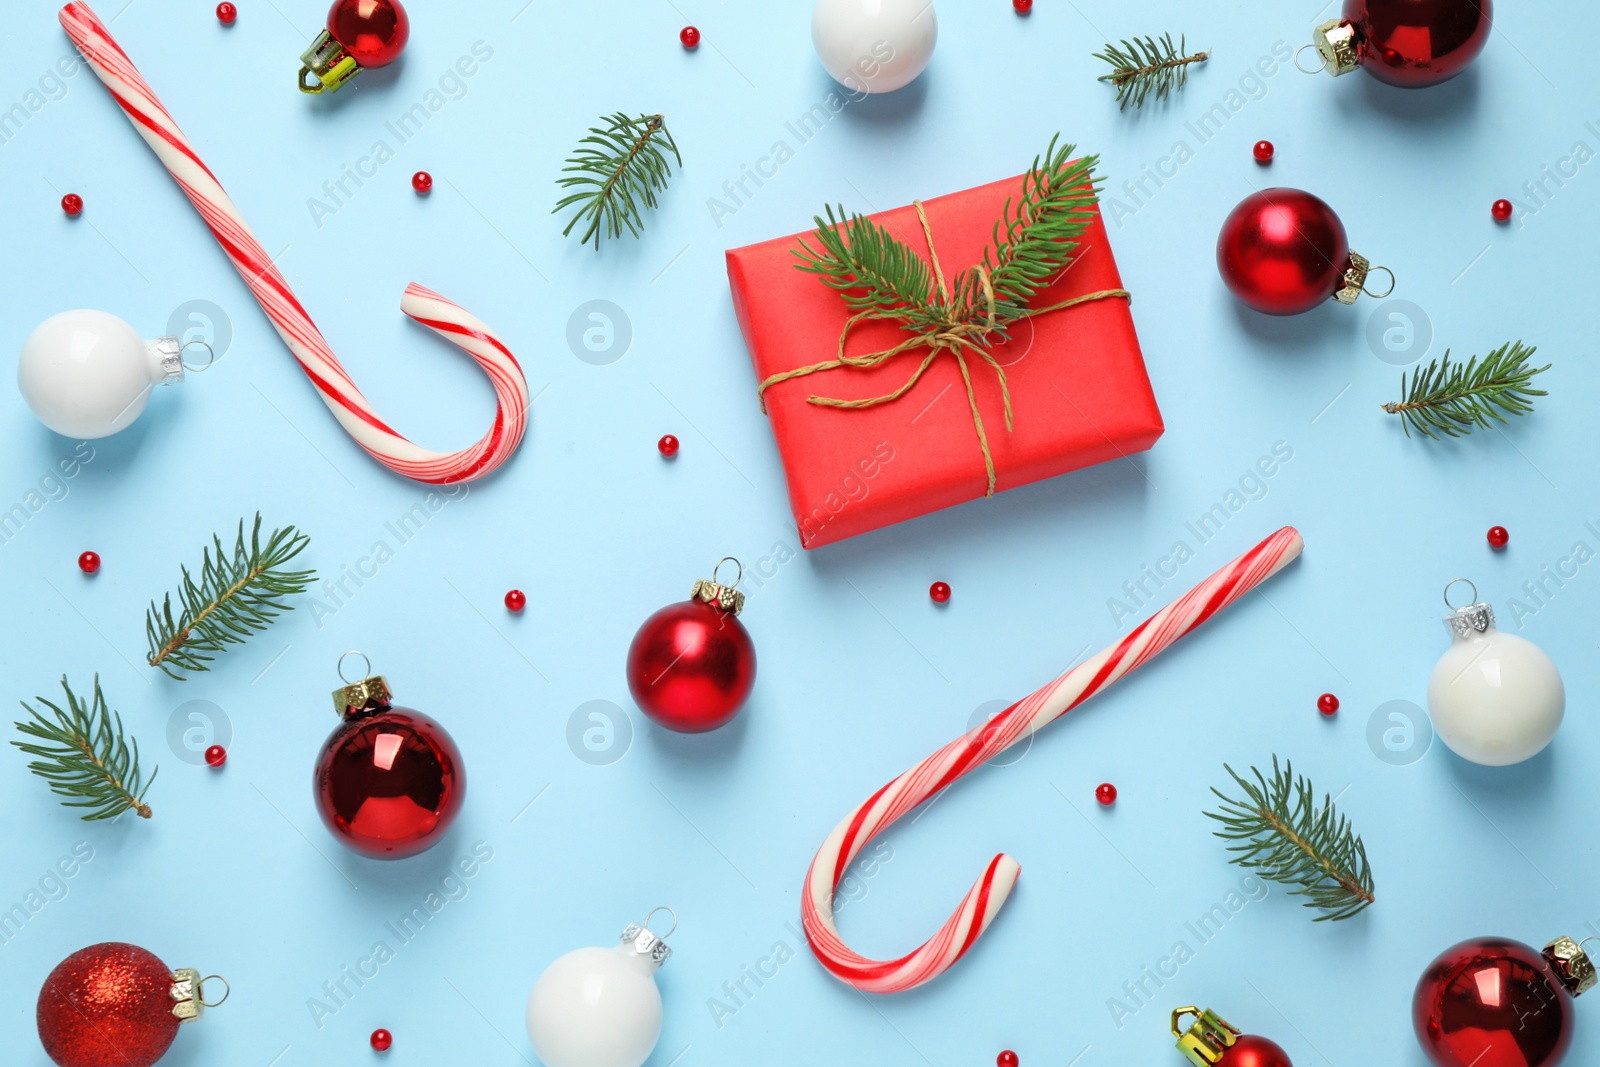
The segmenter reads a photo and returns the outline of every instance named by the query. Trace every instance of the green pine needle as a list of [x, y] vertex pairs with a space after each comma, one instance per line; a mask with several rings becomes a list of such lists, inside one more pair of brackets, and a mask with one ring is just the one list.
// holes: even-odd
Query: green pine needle
[[171, 596], [167, 594], [159, 611], [153, 601], [145, 618], [149, 643], [148, 663], [180, 681], [187, 674], [208, 671], [210, 662], [229, 645], [242, 643], [248, 636], [265, 630], [278, 615], [293, 608], [282, 599], [306, 591], [315, 576], [314, 570], [290, 571], [285, 566], [309, 544], [309, 538], [291, 526], [273, 531], [264, 545], [261, 539], [262, 518], [257, 513], [249, 543], [244, 539], [242, 519], [233, 553], [226, 553], [219, 536], [213, 535], [213, 548], [204, 549], [198, 582], [185, 567], [178, 596], [180, 609], [175, 616]]
[[667, 151], [682, 166], [681, 157], [661, 114], [632, 117], [621, 112], [605, 118], [607, 127], [592, 127], [563, 169], [569, 175], [558, 180], [559, 187], [576, 190], [559, 201], [552, 214], [574, 205], [582, 205], [563, 231], [565, 237], [582, 221], [588, 221], [580, 242], [592, 241], [598, 251], [602, 236], [618, 238], [625, 228], [637, 238], [643, 229], [642, 209], [657, 207], [656, 192], [666, 190], [671, 171]]
[[1244, 792], [1244, 800], [1233, 799], [1213, 788], [1212, 792], [1224, 802], [1220, 813], [1205, 813], [1225, 827], [1214, 836], [1241, 843], [1229, 846], [1231, 861], [1272, 881], [1297, 887], [1290, 894], [1307, 897], [1305, 906], [1323, 911], [1316, 921], [1348, 919], [1374, 903], [1373, 879], [1362, 841], [1327, 795], [1318, 809], [1310, 780], [1293, 775], [1291, 763], [1285, 762], [1281, 771], [1275, 754], [1271, 782], [1253, 767], [1254, 782], [1242, 777], [1225, 764], [1225, 768]]
[[1408, 389], [1406, 374], [1401, 375], [1404, 401], [1382, 405], [1387, 413], [1401, 415], [1406, 436], [1413, 431], [1437, 441], [1440, 434], [1454, 438], [1471, 433], [1475, 428], [1491, 428], [1494, 423], [1507, 424], [1506, 415], [1525, 415], [1533, 410], [1532, 398], [1547, 396], [1547, 391], [1531, 388], [1532, 378], [1550, 369], [1550, 364], [1534, 369], [1529, 364], [1537, 349], [1518, 342], [1503, 345], [1481, 361], [1475, 356], [1466, 364], [1450, 362], [1448, 349], [1441, 361], [1434, 361], [1412, 375]]
[[[929, 262], [870, 218], [830, 207], [815, 219], [814, 246], [803, 239], [796, 251], [798, 269], [817, 275], [838, 292], [853, 312], [881, 312], [900, 321], [905, 330], [916, 335], [968, 322], [987, 322], [989, 313], [988, 297], [977, 269], [962, 270], [953, 277], [949, 299], [935, 291], [934, 270]], [[996, 326], [991, 337], [1004, 338], [1006, 326], [1027, 312], [1038, 290], [1050, 284], [1070, 264], [1084, 232], [1093, 223], [1099, 180], [1094, 173], [1098, 155], [1074, 160], [1075, 145], [1059, 145], [1059, 134], [1029, 169], [1016, 202], [1008, 198], [982, 262], [993, 291]]]
[[1121, 109], [1140, 108], [1152, 94], [1158, 102], [1186, 85], [1189, 65], [1206, 61], [1210, 57], [1208, 52], [1186, 54], [1186, 41], [1182, 36], [1175, 47], [1168, 33], [1159, 40], [1149, 36], [1122, 41], [1120, 46], [1107, 44], [1104, 52], [1094, 56], [1112, 65], [1113, 71], [1097, 80], [1111, 82], [1116, 89]]
[[42, 697], [35, 698], [52, 714], [52, 718], [22, 702], [34, 719], [15, 723], [18, 730], [44, 744], [13, 740], [15, 746], [38, 759], [28, 764], [30, 771], [47, 781], [52, 791], [66, 798], [63, 806], [90, 809], [81, 817], [86, 821], [109, 820], [130, 810], [146, 820], [153, 814], [143, 798], [159, 771], [153, 771], [148, 781], [144, 780], [139, 765], [137, 741], [130, 746], [124, 738], [120, 716], [109, 710], [96, 675], [92, 707], [83, 703], [73, 692], [65, 676], [61, 683], [67, 698], [66, 710]]

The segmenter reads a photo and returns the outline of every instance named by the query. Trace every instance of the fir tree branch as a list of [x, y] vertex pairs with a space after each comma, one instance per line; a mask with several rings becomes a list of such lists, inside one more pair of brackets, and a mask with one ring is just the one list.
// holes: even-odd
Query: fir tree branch
[[1206, 61], [1209, 57], [1208, 51], [1185, 55], [1186, 41], [1183, 37], [1175, 47], [1168, 33], [1159, 40], [1149, 36], [1122, 41], [1120, 46], [1107, 44], [1105, 52], [1094, 55], [1112, 66], [1112, 72], [1097, 79], [1110, 82], [1117, 90], [1117, 98], [1122, 109], [1142, 107], [1146, 99], [1153, 94], [1158, 102], [1186, 85], [1189, 65]]
[[204, 549], [198, 581], [183, 567], [178, 612], [174, 614], [172, 596], [167, 594], [159, 611], [153, 600], [147, 612], [148, 663], [180, 681], [187, 675], [210, 670], [209, 663], [229, 645], [242, 643], [248, 636], [265, 630], [278, 615], [293, 608], [283, 598], [304, 592], [315, 576], [314, 570], [288, 571], [285, 566], [309, 544], [309, 538], [291, 526], [273, 531], [263, 545], [261, 538], [262, 518], [257, 513], [250, 541], [245, 542], [242, 519], [233, 553], [226, 553], [219, 536], [213, 535], [213, 548]]
[[562, 171], [569, 175], [558, 180], [559, 187], [576, 190], [559, 201], [552, 213], [558, 213], [569, 206], [582, 205], [563, 231], [565, 237], [582, 221], [588, 220], [580, 242], [592, 241], [598, 251], [602, 237], [619, 238], [625, 228], [638, 238], [643, 229], [642, 209], [657, 207], [657, 191], [665, 191], [671, 172], [668, 150], [681, 168], [682, 159], [661, 114], [632, 117], [620, 112], [605, 118], [607, 127], [592, 127]]
[[1532, 378], [1550, 369], [1550, 364], [1534, 369], [1529, 364], [1537, 349], [1519, 341], [1504, 345], [1480, 361], [1475, 355], [1466, 365], [1450, 362], [1448, 349], [1442, 360], [1434, 361], [1412, 375], [1408, 389], [1406, 374], [1402, 374], [1403, 401], [1383, 404], [1384, 412], [1401, 416], [1407, 437], [1413, 430], [1426, 437], [1437, 440], [1440, 434], [1454, 438], [1470, 433], [1476, 428], [1490, 428], [1494, 422], [1506, 424], [1506, 415], [1525, 415], [1533, 410], [1532, 398], [1547, 396], [1547, 391], [1531, 388]]
[[814, 249], [803, 237], [795, 254], [801, 260], [797, 268], [818, 275], [825, 283], [836, 290], [854, 313], [871, 310], [897, 313], [905, 317], [905, 328], [920, 333], [937, 315], [932, 266], [908, 246], [867, 217], [831, 207], [826, 207], [826, 218], [815, 216]]
[[61, 683], [67, 698], [66, 710], [42, 697], [35, 698], [52, 713], [51, 718], [23, 702], [22, 706], [34, 719], [14, 724], [23, 734], [44, 744], [12, 740], [13, 745], [37, 759], [28, 764], [29, 770], [46, 781], [54, 793], [70, 799], [63, 801], [64, 806], [89, 809], [82, 817], [85, 821], [109, 820], [127, 811], [134, 811], [140, 818], [149, 819], [153, 811], [143, 800], [159, 769], [146, 782], [139, 767], [137, 741], [130, 746], [124, 738], [120, 716], [109, 710], [96, 675], [92, 705], [86, 705], [73, 692], [65, 676]]
[[1375, 902], [1373, 879], [1361, 838], [1334, 807], [1331, 796], [1325, 797], [1320, 809], [1316, 806], [1312, 784], [1303, 776], [1296, 778], [1287, 760], [1280, 771], [1275, 755], [1271, 782], [1253, 767], [1254, 782], [1225, 767], [1244, 793], [1244, 799], [1234, 799], [1213, 788], [1212, 792], [1223, 802], [1221, 812], [1205, 812], [1225, 828], [1214, 835], [1240, 844], [1230, 845], [1231, 861], [1272, 881], [1297, 887], [1290, 894], [1307, 897], [1305, 906], [1323, 911], [1316, 921], [1348, 919]]

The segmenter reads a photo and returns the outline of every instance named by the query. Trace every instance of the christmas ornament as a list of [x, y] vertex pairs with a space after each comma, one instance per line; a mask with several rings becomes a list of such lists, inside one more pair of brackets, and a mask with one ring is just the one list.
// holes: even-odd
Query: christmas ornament
[[1231, 861], [1273, 882], [1296, 887], [1288, 894], [1307, 898], [1304, 906], [1322, 911], [1316, 921], [1349, 919], [1375, 902], [1373, 879], [1361, 838], [1333, 806], [1332, 796], [1327, 796], [1320, 808], [1315, 805], [1313, 784], [1303, 776], [1296, 777], [1288, 761], [1280, 771], [1276, 754], [1270, 783], [1255, 767], [1252, 782], [1223, 765], [1246, 796], [1243, 800], [1234, 799], [1213, 788], [1212, 792], [1223, 802], [1221, 811], [1205, 813], [1224, 827], [1214, 835], [1230, 842]]
[[931, 0], [817, 0], [812, 17], [812, 37], [815, 50], [828, 73], [853, 94], [888, 93], [902, 88], [920, 75], [929, 63], [938, 38], [937, 17]]
[[1439, 84], [1461, 73], [1482, 51], [1492, 31], [1492, 0], [1344, 0], [1343, 18], [1329, 20], [1316, 27], [1312, 46], [1318, 51], [1324, 70], [1337, 77], [1360, 67], [1380, 81], [1403, 88], [1421, 88]]
[[668, 152], [681, 168], [682, 158], [661, 114], [630, 116], [621, 112], [604, 118], [606, 127], [592, 127], [562, 170], [569, 176], [558, 179], [560, 188], [575, 190], [559, 200], [552, 214], [577, 205], [578, 210], [562, 232], [565, 237], [581, 222], [587, 222], [580, 243], [592, 241], [598, 252], [602, 237], [619, 238], [625, 229], [639, 238], [643, 227], [642, 210], [657, 207], [657, 192], [666, 190], [672, 170]]
[[310, 538], [290, 526], [272, 531], [264, 544], [261, 535], [262, 516], [257, 512], [249, 542], [245, 541], [241, 519], [234, 548], [226, 556], [219, 536], [213, 534], [213, 548], [204, 548], [197, 581], [185, 567], [178, 595], [179, 609], [175, 615], [171, 595], [166, 595], [159, 610], [152, 599], [147, 612], [148, 663], [176, 680], [185, 680], [187, 674], [209, 671], [212, 660], [231, 645], [241, 644], [250, 635], [264, 631], [281, 613], [294, 608], [286, 599], [304, 592], [315, 578], [315, 570], [289, 571], [286, 565], [308, 546]]
[[[104, 438], [125, 429], [142, 415], [156, 386], [182, 383], [185, 370], [202, 371], [210, 364], [210, 346], [202, 341], [181, 342], [174, 336], [145, 341], [131, 325], [114, 315], [94, 310], [74, 310], [55, 315], [41, 323], [24, 343], [18, 369], [18, 387], [35, 416], [53, 432], [82, 440]], [[193, 345], [207, 349], [207, 363], [193, 367], [184, 363], [184, 352]]]
[[[1186, 1006], [1173, 1011], [1170, 1030], [1177, 1039], [1177, 1047], [1194, 1067], [1293, 1067], [1289, 1057], [1279, 1045], [1265, 1038], [1244, 1034], [1212, 1011]], [[1192, 1016], [1195, 1021], [1185, 1030], [1182, 1025], [1182, 1019]]]
[[355, 852], [375, 859], [401, 859], [424, 852], [442, 840], [462, 808], [467, 779], [459, 750], [445, 729], [422, 713], [390, 704], [391, 691], [383, 676], [368, 676], [354, 683], [343, 677], [344, 660], [354, 655], [361, 658], [370, 672], [370, 661], [357, 651], [340, 658], [340, 674], [346, 684], [333, 693], [335, 707], [344, 720], [327, 739], [315, 767], [313, 785], [318, 812], [331, 832]]
[[[530, 995], [526, 1014], [527, 1028], [535, 1053], [544, 1067], [640, 1067], [649, 1057], [659, 1038], [664, 1010], [654, 973], [672, 954], [665, 940], [676, 929], [676, 915], [668, 908], [656, 908], [642, 924], [629, 924], [615, 946], [578, 949], [557, 959], [541, 974]], [[651, 916], [663, 911], [672, 917], [672, 928], [660, 936], [649, 928]]]
[[1318, 698], [1317, 704], [1319, 712], [1325, 716], [1334, 716], [1340, 708], [1340, 701], [1336, 695], [1329, 693], [1325, 693]]
[[398, 434], [381, 419], [341, 365], [269, 255], [247, 227], [238, 210], [103, 23], [85, 3], [74, 1], [61, 10], [60, 20], [70, 39], [198, 210], [331, 412], [362, 449], [389, 469], [409, 478], [432, 484], [451, 484], [474, 480], [489, 474], [514, 454], [526, 431], [530, 402], [525, 375], [511, 352], [486, 324], [436, 293], [415, 284], [408, 287], [400, 309], [459, 347], [487, 372], [496, 394], [497, 414], [489, 431], [475, 444], [455, 453], [438, 453], [422, 448]]
[[213, 744], [204, 751], [204, 760], [207, 765], [213, 768], [221, 768], [227, 761], [227, 752], [223, 746]]
[[386, 1052], [392, 1047], [393, 1041], [392, 1034], [386, 1029], [379, 1028], [373, 1031], [369, 1039], [370, 1046], [377, 1052]]
[[680, 440], [673, 435], [669, 434], [660, 438], [658, 442], [658, 450], [662, 456], [669, 458], [674, 457], [678, 452], [680, 448]]
[[508, 610], [519, 613], [524, 610], [526, 603], [526, 595], [520, 590], [514, 589], [507, 592], [504, 598], [504, 603]]
[[1272, 142], [1265, 140], [1261, 140], [1256, 143], [1253, 149], [1253, 156], [1258, 163], [1265, 164], [1269, 163], [1273, 160], [1275, 153], [1275, 148]]
[[303, 54], [298, 83], [302, 92], [313, 94], [338, 90], [363, 69], [385, 66], [397, 60], [408, 42], [410, 28], [408, 15], [397, 0], [334, 0], [327, 19], [327, 25]]
[[101, 559], [97, 552], [85, 551], [78, 557], [78, 566], [83, 573], [92, 575], [98, 572], [101, 566]]
[[1111, 806], [1116, 802], [1118, 795], [1118, 789], [1111, 783], [1107, 782], [1100, 785], [1096, 788], [1095, 794], [1097, 802], [1104, 806]]
[[[1326, 203], [1310, 193], [1290, 188], [1271, 188], [1252, 195], [1240, 203], [1226, 219], [1218, 242], [1217, 257], [1220, 273], [1231, 291], [1247, 305], [1266, 314], [1291, 315], [1309, 311], [1332, 298], [1343, 304], [1353, 304], [1363, 292], [1380, 299], [1393, 291], [1393, 274], [1383, 267], [1372, 267], [1369, 261], [1349, 248], [1343, 223]], [[1370, 272], [1381, 270], [1390, 275], [1390, 291], [1374, 294], [1365, 288]]]
[[1541, 952], [1512, 939], [1485, 937], [1465, 941], [1445, 951], [1430, 964], [1417, 983], [1412, 1010], [1414, 1030], [1425, 1053], [1437, 1067], [1555, 1067], [1563, 1061], [1573, 1042], [1574, 1010], [1572, 1000], [1596, 985], [1596, 971], [1582, 944], [1564, 936], [1553, 941]]
[[1487, 533], [1486, 538], [1491, 547], [1495, 549], [1503, 549], [1508, 545], [1510, 537], [1508, 530], [1502, 526], [1493, 526]]
[[935, 581], [929, 588], [930, 599], [939, 604], [948, 603], [952, 595], [952, 590], [948, 583], [941, 581]]
[[807, 940], [821, 964], [838, 979], [864, 992], [887, 993], [914, 989], [947, 971], [980, 938], [1008, 899], [1021, 869], [1009, 855], [996, 855], [961, 904], [934, 937], [901, 958], [884, 962], [859, 955], [843, 942], [834, 921], [834, 891], [862, 849], [902, 817], [1011, 746], [1020, 743], [1150, 659], [1273, 576], [1301, 553], [1304, 544], [1297, 530], [1286, 526], [1132, 630], [1128, 635], [988, 721], [977, 726], [877, 791], [838, 824], [811, 861], [802, 895], [802, 919]]
[[84, 205], [83, 198], [77, 193], [68, 193], [61, 198], [61, 207], [65, 214], [72, 217], [77, 217], [82, 213]]
[[201, 977], [196, 969], [170, 969], [151, 953], [131, 944], [112, 942], [93, 945], [70, 955], [52, 970], [39, 993], [36, 1014], [39, 1037], [46, 1053], [58, 1067], [151, 1067], [167, 1052], [182, 1025], [200, 1019], [206, 1008], [214, 1008], [227, 999], [227, 992], [216, 1002], [205, 1001], [203, 989], [206, 982], [225, 981], [218, 976]]
[[1186, 85], [1190, 65], [1207, 62], [1209, 52], [1187, 53], [1185, 38], [1174, 45], [1168, 33], [1159, 40], [1149, 36], [1122, 41], [1120, 46], [1107, 44], [1103, 53], [1096, 53], [1094, 57], [1109, 63], [1113, 69], [1111, 73], [1100, 76], [1098, 80], [1111, 83], [1117, 90], [1116, 98], [1122, 110], [1141, 108], [1148, 97], [1159, 102]]
[[[649, 617], [637, 632], [629, 648], [626, 671], [629, 688], [640, 708], [659, 725], [682, 733], [699, 733], [717, 729], [731, 720], [746, 702], [756, 678], [756, 652], [751, 636], [737, 617], [743, 608], [745, 596], [736, 589], [742, 578], [742, 565], [730, 556], [718, 562], [711, 579], [695, 581], [690, 600], [667, 606]], [[716, 578], [721, 566], [733, 561], [739, 571], [732, 585], [721, 585]]]
[[1531, 358], [1538, 349], [1519, 342], [1504, 345], [1479, 362], [1475, 355], [1466, 365], [1450, 362], [1449, 353], [1411, 375], [1409, 389], [1403, 372], [1401, 388], [1405, 400], [1383, 404], [1384, 412], [1402, 416], [1402, 426], [1408, 437], [1413, 430], [1428, 438], [1465, 436], [1477, 428], [1490, 428], [1496, 423], [1507, 424], [1506, 415], [1518, 416], [1532, 412], [1534, 398], [1548, 395], [1547, 391], [1531, 388], [1532, 378], [1550, 369], [1551, 364], [1532, 369]]
[[139, 765], [138, 745], [126, 742], [120, 715], [110, 709], [95, 675], [93, 702], [79, 700], [64, 675], [61, 681], [67, 704], [65, 709], [41, 697], [35, 699], [52, 713], [48, 716], [24, 703], [23, 708], [32, 714], [33, 720], [15, 723], [17, 730], [34, 741], [13, 741], [12, 745], [37, 758], [27, 768], [46, 782], [66, 807], [84, 809], [83, 821], [110, 820], [128, 811], [148, 820], [153, 812], [143, 800], [159, 769], [145, 779]]
[[1509, 222], [1514, 212], [1514, 207], [1511, 201], [1504, 199], [1499, 199], [1492, 204], [1491, 213], [1496, 222]]
[[[1429, 712], [1435, 732], [1454, 753], [1472, 762], [1488, 766], [1504, 766], [1524, 762], [1541, 752], [1554, 737], [1564, 718], [1565, 694], [1561, 676], [1548, 655], [1528, 640], [1496, 630], [1494, 609], [1487, 603], [1478, 603], [1476, 586], [1461, 577], [1446, 585], [1445, 601], [1451, 612], [1444, 620], [1454, 640], [1435, 666], [1428, 687]], [[1462, 581], [1472, 588], [1472, 603], [1459, 609], [1450, 604], [1450, 589]]]
[[418, 195], [426, 195], [430, 193], [433, 187], [433, 179], [430, 173], [423, 171], [418, 171], [413, 176], [411, 180], [412, 187]]

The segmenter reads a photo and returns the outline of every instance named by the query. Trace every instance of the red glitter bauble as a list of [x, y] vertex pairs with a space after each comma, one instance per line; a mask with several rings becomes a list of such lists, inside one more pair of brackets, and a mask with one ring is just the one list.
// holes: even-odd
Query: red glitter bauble
[[1508, 939], [1490, 937], [1465, 941], [1447, 950], [1428, 966], [1418, 983], [1413, 1000], [1413, 1024], [1418, 1039], [1431, 1061], [1439, 1067], [1555, 1067], [1566, 1055], [1573, 1041], [1574, 1008], [1572, 998], [1541, 954], [1531, 947]]
[[399, 859], [419, 854], [441, 841], [462, 808], [467, 780], [459, 749], [443, 727], [419, 712], [386, 704], [367, 710], [351, 710], [327, 740], [315, 767], [314, 790], [318, 810], [326, 826], [350, 849], [375, 859]]
[[180, 1024], [173, 1012], [172, 971], [150, 952], [130, 944], [112, 942], [94, 945], [76, 952], [61, 962], [46, 979], [37, 1001], [37, 1026], [45, 1052], [59, 1067], [149, 1067], [161, 1059], [175, 1039]]
[[1273, 188], [1252, 195], [1239, 204], [1225, 221], [1217, 246], [1218, 269], [1230, 290], [1247, 305], [1266, 314], [1289, 315], [1307, 312], [1333, 298], [1351, 258], [1345, 228], [1328, 204], [1310, 193], [1288, 188]]
[[1244, 1035], [1238, 1038], [1234, 1045], [1228, 1048], [1217, 1062], [1215, 1067], [1294, 1067], [1287, 1054], [1276, 1042], [1258, 1036]]
[[733, 611], [696, 599], [671, 605], [650, 616], [636, 633], [628, 653], [626, 671], [630, 691], [641, 709], [656, 723], [677, 732], [696, 733], [718, 729], [736, 716], [753, 688], [756, 672], [756, 652], [750, 634]]
[[1344, 21], [1354, 27], [1362, 68], [1379, 80], [1405, 89], [1433, 86], [1457, 76], [1482, 52], [1492, 32], [1492, 0], [1346, 0], [1343, 10]]
[[378, 67], [389, 64], [399, 57], [409, 39], [409, 19], [403, 7], [395, 0], [335, 0], [328, 17], [327, 30], [363, 68]]

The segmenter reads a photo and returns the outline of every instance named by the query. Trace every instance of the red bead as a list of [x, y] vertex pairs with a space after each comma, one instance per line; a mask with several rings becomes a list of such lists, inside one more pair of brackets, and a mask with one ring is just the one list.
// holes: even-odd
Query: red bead
[[380, 1028], [373, 1031], [370, 1038], [371, 1047], [376, 1051], [383, 1052], [389, 1050], [393, 1042], [392, 1034], [388, 1030]]
[[177, 1036], [180, 1023], [172, 1011], [173, 972], [149, 951], [127, 943], [102, 943], [77, 951], [57, 965], [45, 980], [37, 1001], [36, 1020], [43, 1051], [60, 1067], [96, 1067], [113, 1063], [121, 1067], [150, 1067], [163, 1057]]
[[403, 50], [409, 37], [409, 18], [398, 0], [336, 0], [328, 16], [327, 29], [331, 36], [343, 46], [362, 68], [378, 67], [393, 62]]
[[1328, 204], [1310, 193], [1290, 188], [1273, 188], [1249, 196], [1234, 209], [1225, 222], [1217, 246], [1218, 268], [1227, 286], [1243, 303], [1266, 314], [1289, 315], [1307, 312], [1330, 300], [1341, 284], [1351, 254], [1344, 226]]
[[678, 732], [697, 733], [718, 729], [737, 715], [752, 690], [756, 674], [756, 650], [747, 630], [734, 613], [696, 599], [667, 606], [648, 618], [631, 641], [625, 668], [630, 691], [641, 709], [659, 725]]
[[220, 745], [212, 745], [205, 750], [204, 759], [208, 766], [215, 768], [223, 766], [227, 759], [227, 753], [224, 747]]
[[420, 195], [425, 195], [429, 193], [433, 186], [433, 178], [427, 171], [418, 171], [413, 175], [411, 183], [415, 191]]
[[1439, 84], [1461, 73], [1483, 50], [1492, 32], [1492, 3], [1488, 0], [1344, 0], [1343, 20], [1354, 28], [1360, 64], [1366, 72], [1381, 81], [1404, 88], [1419, 88]]
[[84, 206], [84, 202], [81, 196], [75, 193], [68, 193], [61, 198], [61, 209], [69, 216], [76, 217], [82, 213]]
[[1109, 806], [1115, 802], [1118, 796], [1118, 792], [1115, 786], [1110, 783], [1103, 783], [1097, 787], [1095, 792], [1096, 798], [1099, 803], [1105, 806]]
[[942, 581], [932, 583], [929, 589], [930, 598], [935, 602], [941, 604], [946, 603], [951, 599], [952, 591], [950, 585]]
[[1340, 701], [1334, 694], [1324, 693], [1318, 699], [1317, 704], [1319, 712], [1325, 716], [1331, 716], [1337, 713], [1340, 707]]
[[426, 851], [442, 839], [462, 808], [467, 780], [459, 749], [444, 728], [421, 713], [406, 708], [385, 706], [374, 710], [349, 713], [326, 741], [314, 770], [314, 794], [319, 813], [328, 829], [354, 852], [376, 859], [401, 859]]
[[695, 26], [685, 26], [680, 33], [680, 40], [683, 46], [688, 49], [693, 49], [697, 47], [701, 39], [701, 33]]
[[1445, 951], [1428, 966], [1416, 986], [1412, 1009], [1414, 1032], [1430, 1060], [1439, 1067], [1552, 1067], [1561, 1062], [1574, 1042], [1574, 1001], [1538, 950], [1510, 939], [1490, 937], [1463, 942]]
[[1499, 222], [1507, 222], [1513, 217], [1514, 209], [1512, 202], [1506, 199], [1498, 199], [1492, 206], [1492, 214], [1494, 219]]
[[1508, 545], [1510, 536], [1508, 530], [1502, 526], [1494, 526], [1486, 534], [1488, 542], [1494, 549], [1503, 549]]
[[504, 599], [505, 605], [510, 611], [517, 612], [521, 612], [526, 607], [526, 595], [520, 590], [514, 589], [506, 593]]
[[[997, 1067], [1018, 1067], [1019, 1059], [1016, 1053], [1010, 1050], [1004, 1050], [996, 1058]], [[1019, 11], [1025, 11], [1024, 3], [1031, 7], [1031, 0], [1014, 0]]]
[[224, 2], [218, 4], [216, 10], [216, 16], [220, 22], [226, 25], [233, 25], [237, 18], [237, 9], [235, 4], [224, 0]]
[[675, 456], [678, 452], [680, 447], [680, 441], [673, 435], [670, 434], [662, 436], [658, 442], [658, 450], [662, 456], [670, 458]]
[[92, 551], [85, 551], [78, 557], [78, 565], [81, 571], [87, 574], [96, 574], [101, 567], [101, 559], [97, 553]]
[[[1013, 6], [1015, 11], [1020, 14], [1028, 14], [1031, 10], [1033, 6], [1033, 0], [1013, 0]], [[1003, 1055], [1012, 1055], [1010, 1052]], [[1015, 1059], [1013, 1054], [1013, 1064]]]
[[1254, 144], [1253, 153], [1256, 162], [1264, 164], [1271, 162], [1275, 154], [1275, 148], [1272, 142], [1262, 139]]

